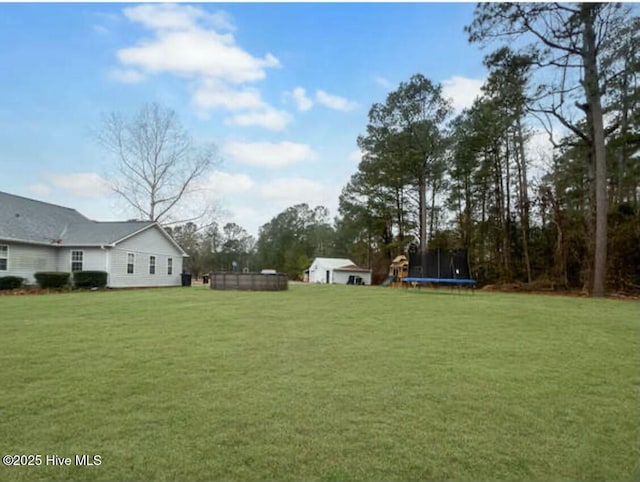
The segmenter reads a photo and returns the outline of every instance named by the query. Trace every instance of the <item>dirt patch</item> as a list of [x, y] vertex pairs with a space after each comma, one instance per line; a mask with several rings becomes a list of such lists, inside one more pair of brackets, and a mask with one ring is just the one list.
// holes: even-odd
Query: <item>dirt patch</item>
[[[559, 296], [578, 297], [585, 298], [590, 297], [589, 293], [580, 289], [571, 289], [554, 286], [544, 286], [533, 283], [529, 285], [525, 283], [507, 283], [498, 285], [494, 284], [486, 285], [480, 289], [481, 291], [511, 293], [520, 293], [536, 295], [546, 295]], [[606, 295], [607, 298], [625, 300], [640, 300], [640, 293], [616, 292], [611, 292]]]

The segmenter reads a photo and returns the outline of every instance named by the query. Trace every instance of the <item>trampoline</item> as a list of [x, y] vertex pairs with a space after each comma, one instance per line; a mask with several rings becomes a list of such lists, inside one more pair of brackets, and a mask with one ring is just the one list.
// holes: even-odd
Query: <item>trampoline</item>
[[407, 286], [411, 284], [419, 286], [424, 284], [441, 285], [447, 285], [451, 287], [474, 287], [477, 281], [471, 278], [467, 252], [462, 250], [457, 251], [429, 250], [423, 253], [418, 252], [415, 248], [409, 250], [409, 265], [408, 276], [401, 279], [403, 285]]

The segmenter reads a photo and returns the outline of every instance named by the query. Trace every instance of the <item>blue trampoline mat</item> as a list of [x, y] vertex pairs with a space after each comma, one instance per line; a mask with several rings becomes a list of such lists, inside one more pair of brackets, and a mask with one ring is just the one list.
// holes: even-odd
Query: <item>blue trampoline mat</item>
[[468, 279], [458, 279], [436, 278], [424, 278], [412, 277], [402, 278], [401, 281], [406, 282], [425, 283], [429, 283], [452, 284], [476, 284], [476, 280]]

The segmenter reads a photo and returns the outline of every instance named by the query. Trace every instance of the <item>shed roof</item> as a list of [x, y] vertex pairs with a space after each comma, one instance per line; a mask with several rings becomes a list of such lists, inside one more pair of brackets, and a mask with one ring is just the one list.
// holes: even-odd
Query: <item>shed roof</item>
[[329, 258], [319, 257], [314, 259], [312, 265], [316, 263], [316, 262], [326, 268], [341, 271], [349, 271], [368, 272], [371, 270], [364, 268], [358, 267], [352, 260], [345, 258]]
[[370, 270], [366, 268], [360, 267], [354, 264], [350, 264], [352, 265], [343, 266], [338, 268], [334, 268], [334, 270], [339, 271], [343, 271], [362, 272], [369, 272]]
[[350, 259], [342, 258], [336, 258], [316, 257], [313, 262], [312, 265], [316, 263], [320, 264], [325, 267], [328, 267], [333, 269], [348, 265], [355, 264]]

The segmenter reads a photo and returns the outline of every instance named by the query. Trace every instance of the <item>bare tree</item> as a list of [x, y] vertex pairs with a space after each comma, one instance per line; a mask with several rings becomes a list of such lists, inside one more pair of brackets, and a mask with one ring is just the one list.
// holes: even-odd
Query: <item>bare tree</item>
[[174, 111], [153, 103], [144, 105], [130, 120], [117, 113], [112, 113], [103, 117], [101, 127], [97, 134], [98, 142], [114, 155], [116, 161], [112, 174], [108, 176], [112, 189], [144, 219], [172, 224], [200, 219], [209, 211], [205, 205], [196, 212], [190, 209], [186, 219], [179, 219], [185, 215], [184, 202], [202, 186], [200, 182], [217, 160], [215, 146], [198, 146], [182, 125]]

